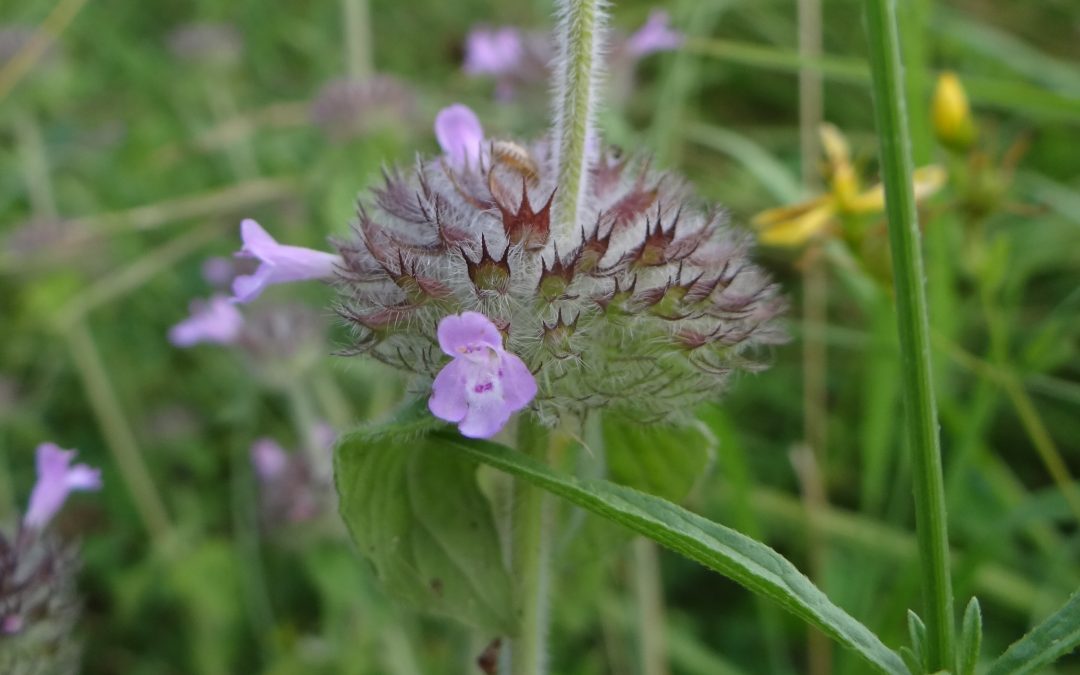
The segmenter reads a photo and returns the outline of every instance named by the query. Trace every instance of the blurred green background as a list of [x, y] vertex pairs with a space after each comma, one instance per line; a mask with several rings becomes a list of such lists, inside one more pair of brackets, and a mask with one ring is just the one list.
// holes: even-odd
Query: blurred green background
[[[33, 448], [44, 439], [80, 449], [83, 461], [103, 467], [106, 489], [71, 503], [56, 528], [82, 542], [84, 673], [466, 673], [488, 640], [462, 626], [397, 610], [381, 596], [324, 495], [317, 519], [296, 525], [275, 519], [251, 469], [248, 448], [261, 436], [293, 449], [308, 444], [315, 419], [342, 429], [392, 408], [407, 385], [393, 374], [335, 353], [348, 341], [331, 312], [332, 290], [314, 284], [274, 288], [257, 307], [275, 327], [266, 344], [178, 350], [165, 337], [193, 299], [210, 295], [204, 261], [236, 251], [240, 218], [256, 217], [282, 241], [316, 247], [348, 230], [357, 194], [380, 181], [380, 170], [436, 149], [430, 123], [438, 109], [458, 100], [475, 108], [492, 136], [536, 136], [547, 124], [544, 82], [497, 103], [491, 79], [467, 77], [461, 70], [464, 36], [479, 23], [549, 29], [549, 1], [371, 0], [367, 41], [360, 2], [180, 2], [64, 1], [57, 11], [74, 13], [54, 45], [20, 78], [11, 64], [13, 37], [0, 45], [0, 301], [0, 514], [5, 522], [21, 509], [33, 483]], [[1071, 0], [903, 2], [916, 161], [946, 167], [950, 183], [922, 206], [958, 603], [976, 594], [983, 605], [986, 656], [998, 653], [1080, 584], [1080, 293], [1080, 6]], [[759, 252], [792, 297], [792, 343], [775, 351], [769, 372], [741, 378], [723, 401], [700, 414], [718, 441], [714, 458], [687, 501], [690, 507], [767, 542], [809, 572], [834, 600], [896, 647], [906, 639], [905, 609], [919, 604], [908, 465], [899, 424], [898, 364], [881, 215], [862, 214], [816, 245]], [[600, 118], [608, 140], [687, 174], [703, 198], [728, 207], [734, 226], [746, 227], [756, 212], [806, 197], [799, 167], [821, 173], [822, 159], [800, 156], [798, 70], [824, 74], [824, 118], [848, 135], [854, 166], [867, 186], [876, 180], [875, 148], [859, 1], [824, 1], [824, 58], [800, 58], [798, 14], [793, 0], [679, 0], [663, 5], [689, 42], [639, 63], [631, 87]], [[820, 672], [822, 657], [831, 673], [866, 672], [854, 656], [809, 645], [805, 627], [717, 575], [662, 552], [666, 626], [670, 672], [684, 674]], [[642, 555], [627, 538], [591, 522], [602, 535], [565, 540], [554, 604], [553, 673], [636, 673]], [[358, 134], [330, 133], [312, 121], [311, 103], [329, 80], [363, 73], [369, 55], [374, 72], [400, 81], [400, 97], [380, 94], [344, 110], [370, 120]], [[951, 153], [935, 142], [930, 117], [932, 87], [941, 68], [957, 71], [972, 100], [979, 137], [974, 149]], [[16, 0], [0, 8], [0, 25], [32, 30], [57, 6], [52, 1]], [[827, 313], [803, 321], [804, 278], [814, 264], [826, 269]], [[616, 29], [634, 31], [655, 6], [628, 0], [612, 7]], [[826, 367], [826, 387], [815, 401], [800, 392], [805, 371]], [[814, 463], [801, 448], [807, 434], [826, 434]], [[195, 35], [191, 25], [207, 21], [232, 28]], [[1080, 673], [1075, 656], [1053, 672]], [[287, 314], [294, 301], [318, 310]], [[186, 26], [190, 48], [176, 43]]]

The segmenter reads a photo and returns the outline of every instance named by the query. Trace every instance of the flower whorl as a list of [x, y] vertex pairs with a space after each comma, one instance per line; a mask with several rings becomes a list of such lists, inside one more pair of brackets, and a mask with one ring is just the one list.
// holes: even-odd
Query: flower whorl
[[666, 419], [718, 394], [733, 370], [755, 367], [748, 353], [755, 347], [784, 339], [775, 319], [784, 305], [768, 276], [747, 257], [749, 241], [726, 226], [723, 212], [705, 210], [691, 201], [687, 187], [677, 178], [605, 148], [591, 164], [583, 222], [561, 230], [551, 219], [551, 205], [557, 188], [550, 143], [544, 139], [527, 145], [487, 140], [478, 161], [462, 166], [445, 158], [418, 159], [413, 172], [387, 171], [383, 188], [375, 190], [373, 203], [360, 205], [355, 239], [338, 243], [343, 262], [340, 272], [340, 312], [356, 330], [352, 352], [365, 354], [430, 380], [445, 363], [436, 338], [437, 325], [444, 316], [472, 310], [486, 315], [501, 330], [507, 351], [519, 355], [535, 376], [539, 390], [530, 407], [546, 421], [600, 407], [633, 415], [640, 420]]

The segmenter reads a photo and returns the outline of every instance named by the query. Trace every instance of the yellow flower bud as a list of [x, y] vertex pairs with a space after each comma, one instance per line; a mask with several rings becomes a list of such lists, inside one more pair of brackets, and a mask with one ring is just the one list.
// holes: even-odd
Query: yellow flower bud
[[976, 129], [965, 90], [957, 75], [947, 70], [938, 77], [932, 104], [933, 127], [940, 142], [947, 147], [959, 152], [965, 152], [970, 148], [976, 137]]

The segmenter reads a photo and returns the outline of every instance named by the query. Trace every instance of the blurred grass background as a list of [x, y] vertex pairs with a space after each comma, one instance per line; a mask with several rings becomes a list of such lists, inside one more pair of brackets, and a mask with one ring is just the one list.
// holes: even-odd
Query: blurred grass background
[[[436, 149], [429, 124], [438, 108], [459, 100], [475, 108], [492, 135], [535, 135], [545, 129], [544, 84], [509, 103], [495, 103], [492, 82], [461, 74], [463, 38], [475, 23], [548, 28], [550, 2], [371, 1], [373, 71], [403, 81], [415, 97], [415, 115], [386, 118], [360, 137], [332, 138], [310, 121], [309, 105], [323, 84], [358, 67], [348, 51], [344, 3], [185, 2], [69, 2], [61, 8], [80, 10], [41, 61], [0, 98], [0, 513], [5, 519], [24, 503], [33, 481], [32, 449], [44, 438], [81, 449], [84, 460], [103, 467], [107, 489], [70, 507], [59, 527], [83, 539], [86, 673], [466, 673], [487, 641], [458, 626], [398, 612], [383, 599], [329, 511], [315, 527], [270, 527], [261, 517], [247, 449], [261, 435], [298, 448], [314, 416], [342, 428], [395, 404], [403, 384], [385, 371], [331, 353], [347, 340], [327, 309], [299, 321], [313, 332], [298, 352], [292, 334], [253, 357], [215, 346], [178, 351], [164, 337], [192, 300], [209, 294], [201, 269], [206, 258], [235, 251], [240, 217], [257, 217], [283, 241], [314, 247], [347, 231], [356, 195], [379, 181], [379, 169]], [[1074, 476], [1080, 469], [1080, 8], [1072, 1], [1006, 2], [906, 2], [908, 59], [918, 64], [911, 112], [918, 161], [946, 164], [954, 178], [973, 175], [966, 159], [949, 155], [932, 141], [929, 96], [938, 69], [959, 71], [974, 103], [985, 165], [999, 168], [1009, 147], [1024, 144], [1015, 174], [998, 170], [977, 190], [955, 180], [924, 207], [938, 389], [959, 603], [976, 594], [984, 606], [985, 656], [997, 653], [1080, 585], [1080, 505]], [[919, 606], [910, 486], [899, 426], [898, 365], [885, 258], [832, 239], [816, 250], [828, 264], [828, 310], [823, 323], [799, 322], [806, 255], [772, 248], [760, 253], [792, 297], [794, 343], [777, 351], [770, 372], [741, 379], [721, 404], [701, 414], [719, 441], [713, 469], [689, 499], [692, 508], [763, 539], [813, 574], [831, 597], [895, 646], [906, 640], [905, 609]], [[609, 140], [687, 173], [705, 199], [725, 205], [739, 228], [760, 210], [799, 199], [801, 164], [821, 167], [818, 157], [800, 157], [797, 75], [801, 66], [824, 75], [824, 117], [848, 134], [859, 171], [873, 178], [875, 150], [859, 2], [825, 1], [822, 59], [799, 57], [797, 8], [791, 0], [677, 0], [664, 6], [689, 39], [684, 49], [644, 60], [631, 95], [601, 118]], [[805, 628], [717, 576], [673, 556], [660, 555], [667, 628], [672, 673], [803, 673], [808, 667]], [[635, 557], [627, 539], [581, 537], [567, 542], [555, 604], [553, 673], [636, 673]], [[827, 346], [825, 451], [817, 464], [804, 462], [803, 340]], [[195, 22], [225, 22], [238, 36], [236, 59], [179, 58], [168, 36]], [[20, 0], [0, 8], [0, 24], [32, 28], [54, 8], [52, 1]], [[331, 292], [312, 285], [274, 289], [267, 304], [290, 299], [327, 307]], [[653, 5], [629, 0], [614, 6], [615, 25], [628, 33], [642, 23]], [[830, 672], [864, 673], [856, 658], [836, 652]], [[868, 242], [884, 241], [881, 219], [868, 218]], [[823, 487], [828, 504], [804, 499], [808, 484]], [[1055, 672], [1080, 673], [1075, 657]]]

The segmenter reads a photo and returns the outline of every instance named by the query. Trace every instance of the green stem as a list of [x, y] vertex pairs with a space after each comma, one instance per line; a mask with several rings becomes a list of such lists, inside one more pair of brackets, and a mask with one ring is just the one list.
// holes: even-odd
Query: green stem
[[557, 31], [559, 52], [554, 70], [555, 88], [554, 131], [558, 172], [558, 189], [554, 206], [555, 240], [566, 242], [576, 235], [580, 227], [585, 225], [580, 217], [584, 194], [587, 190], [591, 145], [596, 142], [594, 129], [598, 95], [599, 72], [602, 68], [600, 48], [603, 38], [605, 18], [602, 9], [602, 0], [559, 0], [560, 23]]
[[945, 499], [939, 442], [937, 413], [932, 381], [929, 328], [918, 222], [911, 178], [913, 171], [896, 16], [896, 0], [866, 0], [869, 51], [889, 228], [903, 372], [903, 393], [912, 459], [917, 533], [927, 610], [924, 618], [928, 631], [928, 668], [931, 672], [952, 667], [954, 624]]
[[[510, 643], [511, 675], [542, 675], [547, 672], [546, 648], [548, 613], [547, 598], [550, 527], [546, 492], [521, 478], [515, 478], [513, 489], [512, 544], [511, 562], [515, 590], [516, 608], [520, 623], [520, 635]], [[541, 461], [547, 462], [549, 433], [540, 424], [526, 415], [519, 420], [518, 439], [518, 451]]]
[[102, 361], [91, 334], [83, 320], [78, 320], [65, 327], [69, 350], [92, 410], [100, 425], [107, 444], [120, 471], [121, 476], [133, 500], [137, 512], [145, 528], [160, 542], [171, 529], [169, 517], [138, 447], [134, 434], [108, 377], [106, 366]]
[[639, 641], [642, 675], [669, 675], [666, 637], [666, 623], [664, 613], [664, 600], [660, 573], [659, 554], [657, 546], [652, 540], [642, 537], [636, 538], [633, 545], [634, 565], [634, 584], [638, 616], [637, 637]]
[[49, 173], [49, 163], [40, 129], [34, 117], [22, 111], [16, 111], [14, 118], [15, 132], [22, 166], [24, 171], [27, 191], [34, 215], [39, 218], [54, 219], [58, 218], [58, 210]]
[[369, 78], [373, 73], [372, 42], [372, 35], [370, 17], [370, 12], [367, 0], [342, 0], [342, 6], [347, 59], [347, 72], [350, 78], [357, 80], [363, 80]]

